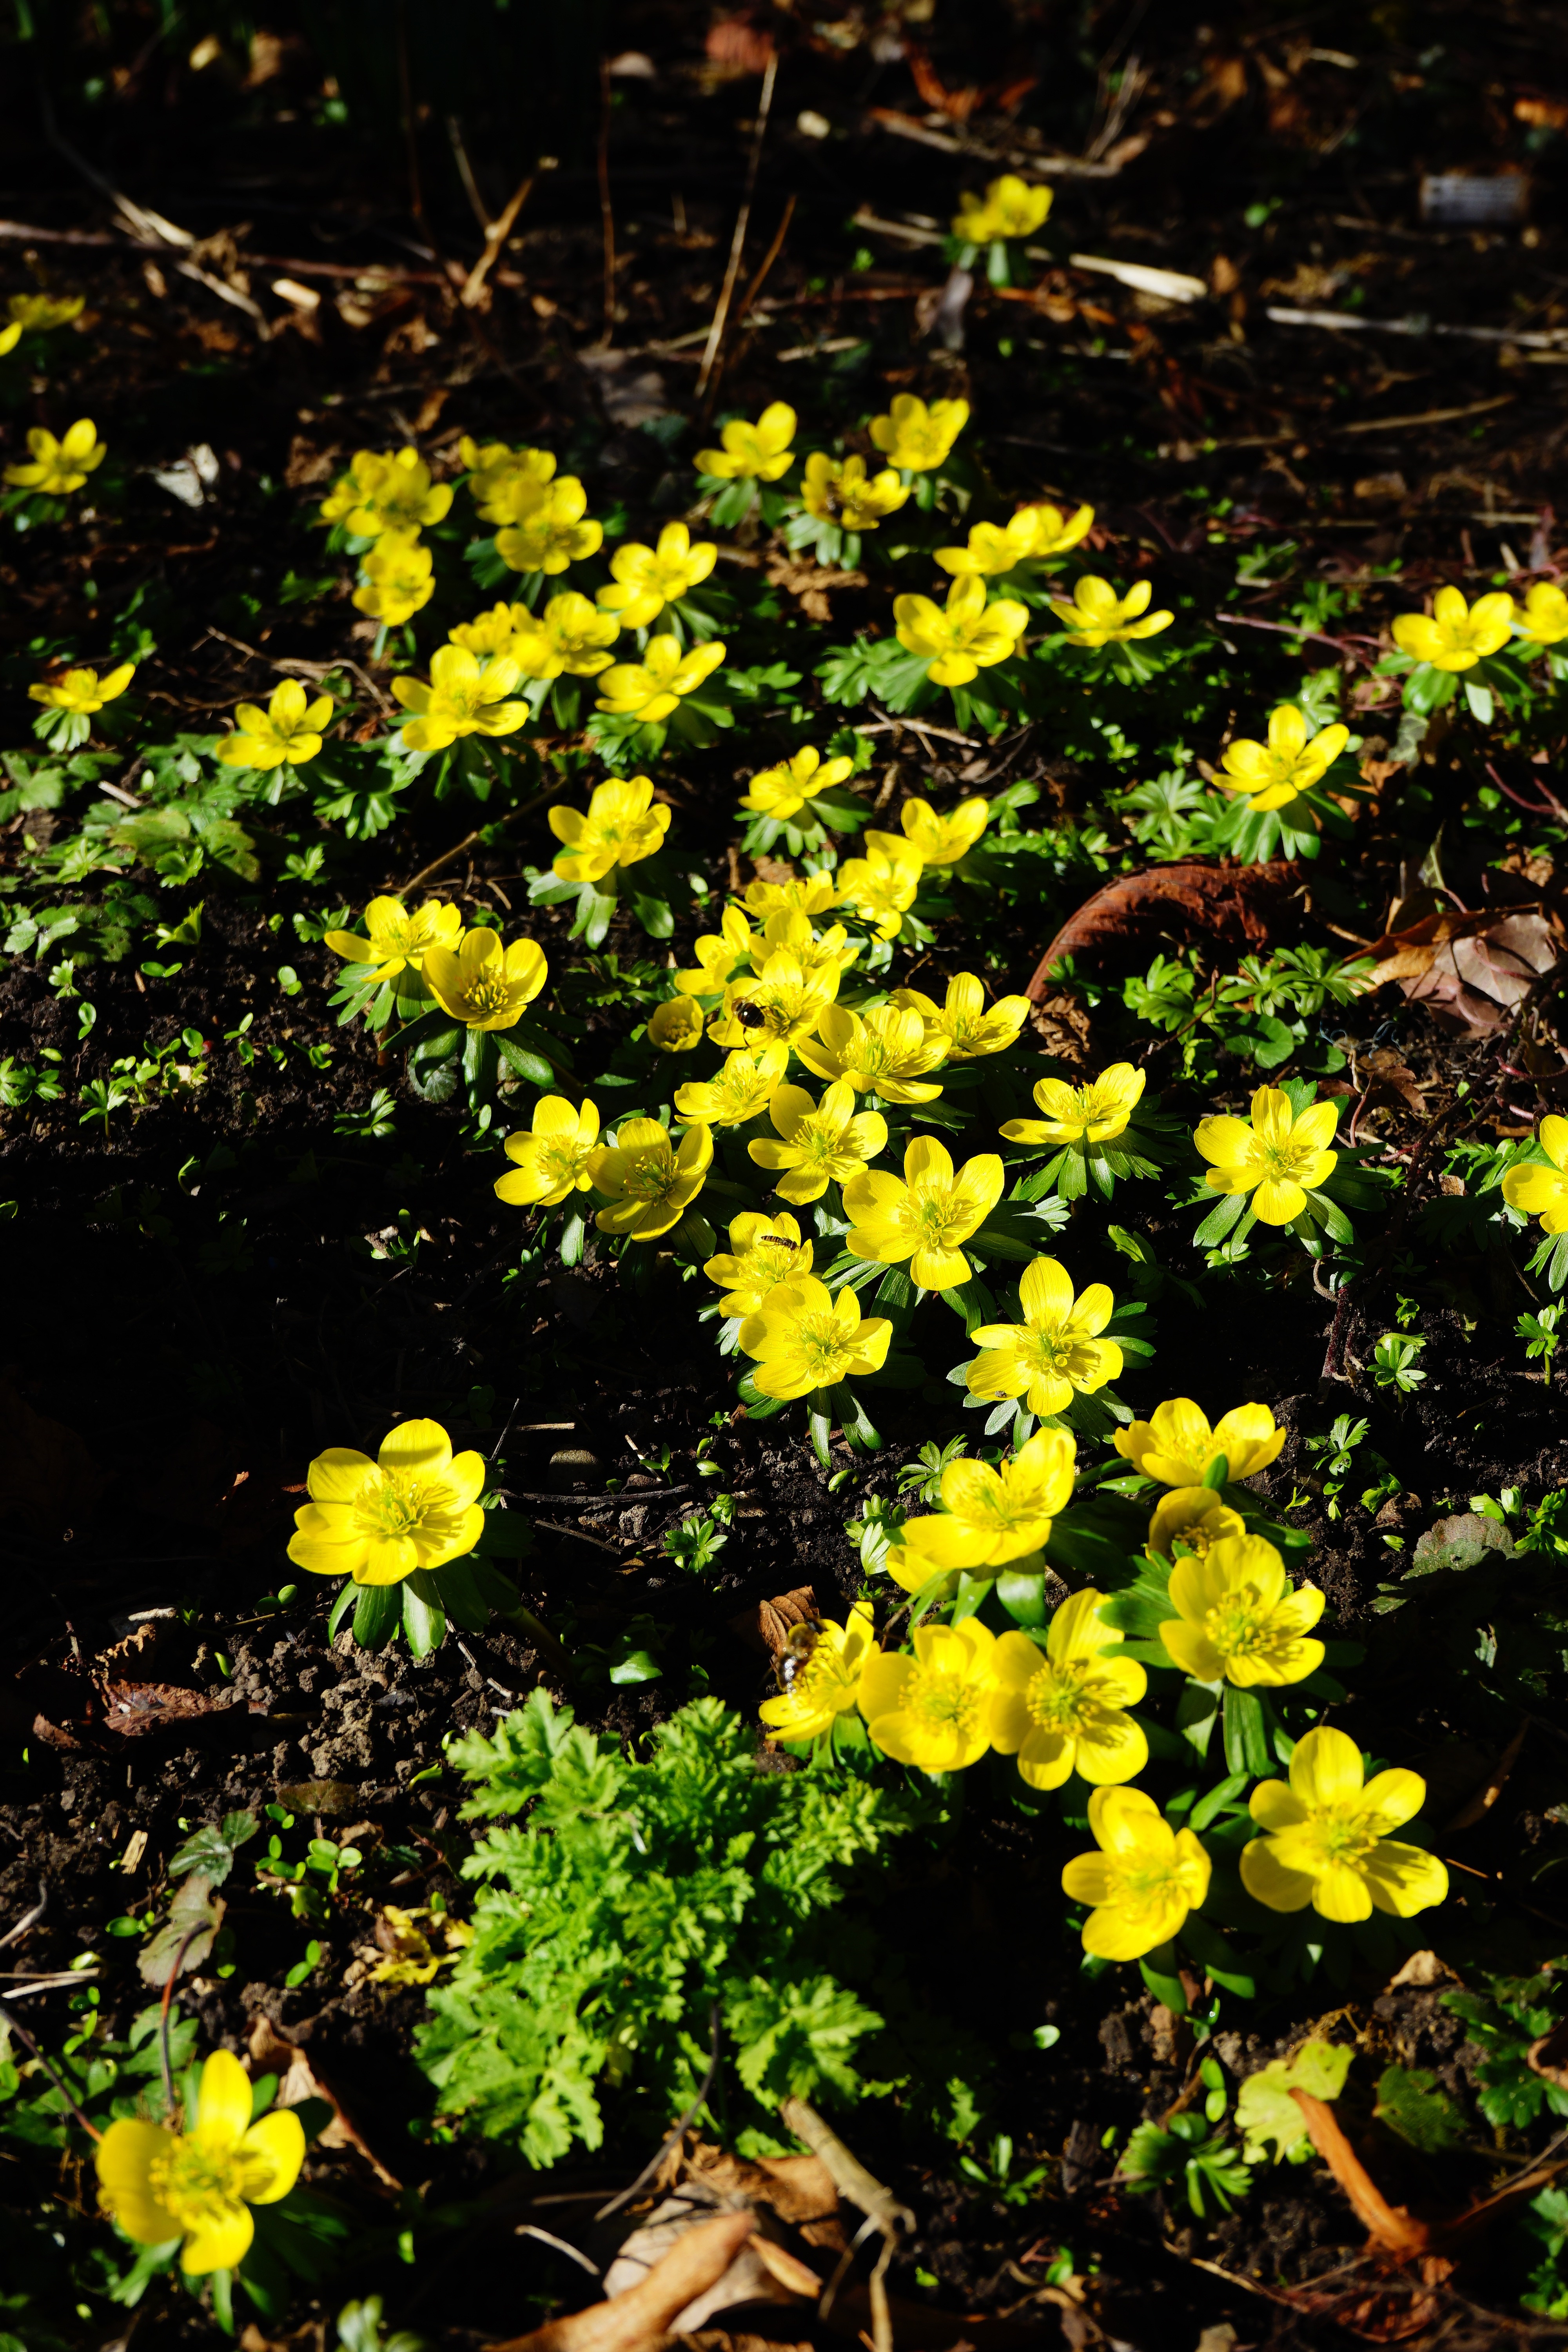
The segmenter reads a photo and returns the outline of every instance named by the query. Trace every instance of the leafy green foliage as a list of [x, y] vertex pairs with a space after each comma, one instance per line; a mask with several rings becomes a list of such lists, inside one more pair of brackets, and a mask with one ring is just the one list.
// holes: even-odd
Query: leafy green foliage
[[1436, 2154], [1458, 2144], [1465, 2133], [1464, 2112], [1439, 2086], [1432, 2072], [1390, 2064], [1378, 2078], [1375, 2111], [1379, 2119], [1402, 2138], [1424, 2153]]
[[1189, 2111], [1172, 2117], [1166, 2128], [1148, 2121], [1134, 2127], [1118, 2168], [1135, 2194], [1183, 2189], [1192, 2213], [1200, 2220], [1207, 2218], [1210, 2198], [1221, 2211], [1230, 2211], [1234, 2200], [1245, 2196], [1251, 2186], [1251, 2171], [1235, 2150], [1212, 2134], [1205, 2119]]
[[1478, 2097], [1482, 2115], [1492, 2126], [1516, 2130], [1526, 2128], [1539, 2118], [1543, 2108], [1555, 2115], [1568, 2115], [1568, 2093], [1527, 2065], [1528, 2049], [1561, 2021], [1563, 1990], [1556, 1963], [1531, 1978], [1484, 1977], [1484, 1990], [1446, 1991], [1442, 2004], [1467, 2023], [1467, 2040], [1483, 2053], [1477, 2070]]

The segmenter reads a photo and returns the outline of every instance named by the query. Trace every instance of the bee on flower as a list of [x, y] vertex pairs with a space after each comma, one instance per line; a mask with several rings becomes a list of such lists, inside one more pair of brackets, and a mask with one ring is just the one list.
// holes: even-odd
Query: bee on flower
[[803, 1238], [795, 1217], [784, 1213], [772, 1219], [752, 1211], [734, 1218], [728, 1228], [730, 1249], [707, 1262], [702, 1271], [725, 1292], [719, 1303], [721, 1315], [742, 1318], [757, 1314], [773, 1287], [812, 1273], [814, 1243]]
[[286, 763], [294, 767], [308, 762], [321, 751], [323, 739], [321, 730], [331, 720], [335, 706], [330, 694], [309, 698], [301, 683], [289, 677], [276, 688], [266, 709], [248, 702], [237, 706], [235, 731], [219, 743], [216, 756], [226, 764], [268, 772]]
[[787, 948], [770, 952], [759, 971], [728, 982], [722, 1006], [711, 1023], [709, 1033], [712, 1042], [729, 1050], [773, 1039], [795, 1047], [807, 1062], [811, 1032], [832, 1013], [842, 975], [838, 962], [807, 965]]
[[875, 447], [886, 456], [890, 466], [905, 473], [933, 471], [944, 463], [970, 417], [970, 403], [962, 399], [935, 401], [929, 405], [916, 395], [899, 394], [891, 401], [889, 413], [872, 419], [868, 435]]
[[853, 1605], [844, 1623], [823, 1620], [810, 1628], [810, 1646], [804, 1655], [794, 1659], [786, 1650], [779, 1664], [784, 1689], [759, 1707], [759, 1717], [776, 1738], [790, 1742], [806, 1742], [826, 1738], [840, 1717], [854, 1711], [858, 1702], [864, 1664], [876, 1652], [870, 1604], [861, 1601]]
[[[857, 453], [837, 461], [823, 452], [813, 452], [805, 460], [801, 495], [805, 513], [820, 526], [843, 534], [842, 551], [847, 561], [854, 561], [860, 534], [880, 527], [881, 522], [905, 504], [910, 491], [891, 466], [869, 476], [865, 458]], [[832, 542], [831, 554], [838, 553], [840, 541]], [[822, 557], [825, 544], [819, 532], [818, 551]]]
[[92, 420], [82, 418], [72, 424], [61, 439], [41, 427], [32, 428], [26, 435], [28, 460], [6, 466], [3, 478], [8, 486], [57, 497], [68, 496], [83, 487], [89, 474], [97, 470], [108, 454], [107, 446], [100, 441]]

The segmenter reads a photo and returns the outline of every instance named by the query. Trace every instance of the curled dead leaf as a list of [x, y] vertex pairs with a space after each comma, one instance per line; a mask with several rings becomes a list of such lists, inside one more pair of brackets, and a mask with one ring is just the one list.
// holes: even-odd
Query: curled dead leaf
[[640, 2279], [608, 2299], [563, 2316], [521, 2336], [490, 2347], [490, 2352], [653, 2352], [680, 2316], [694, 2307], [721, 2282], [754, 2231], [755, 2215], [743, 2209], [694, 2223], [676, 2238]]
[[1123, 972], [1147, 963], [1152, 954], [1173, 944], [1233, 952], [1264, 951], [1292, 940], [1300, 930], [1301, 876], [1299, 866], [1284, 860], [1235, 867], [1184, 860], [1118, 877], [1092, 895], [1064, 924], [1046, 950], [1026, 992], [1038, 1004], [1058, 986], [1059, 965], [1068, 955], [1092, 968], [1096, 974]]

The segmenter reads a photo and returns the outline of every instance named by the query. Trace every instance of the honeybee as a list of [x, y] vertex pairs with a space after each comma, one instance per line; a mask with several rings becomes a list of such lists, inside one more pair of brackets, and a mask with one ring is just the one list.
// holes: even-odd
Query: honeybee
[[734, 1017], [744, 1029], [752, 1030], [765, 1028], [767, 1017], [764, 1010], [751, 1000], [738, 1000], [733, 1008]]
[[779, 1650], [775, 1664], [776, 1676], [781, 1691], [787, 1695], [811, 1658], [821, 1634], [822, 1628], [819, 1620], [808, 1619], [792, 1625]]

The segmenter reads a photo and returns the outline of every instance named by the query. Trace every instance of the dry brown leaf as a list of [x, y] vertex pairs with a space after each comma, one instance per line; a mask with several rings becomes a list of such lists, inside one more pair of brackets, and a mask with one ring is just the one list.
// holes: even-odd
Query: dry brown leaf
[[378, 2179], [395, 2192], [404, 2185], [375, 2153], [329, 2083], [318, 2074], [302, 2047], [289, 2039], [265, 2015], [254, 2022], [247, 2045], [249, 2057], [258, 2070], [278, 2073], [280, 2078], [275, 2102], [278, 2106], [297, 2106], [312, 2098], [323, 2100], [332, 2110], [331, 2117], [313, 2144], [321, 2148], [353, 2150], [369, 2165]]
[[553, 2321], [518, 2338], [489, 2347], [489, 2352], [654, 2352], [679, 2316], [697, 2305], [724, 2276], [754, 2231], [755, 2216], [744, 2209], [687, 2227], [641, 2280], [613, 2297]]
[[1296, 937], [1300, 928], [1300, 868], [1283, 860], [1237, 867], [1183, 861], [1119, 877], [1098, 890], [1065, 924], [1047, 948], [1026, 993], [1041, 1003], [1057, 988], [1056, 969], [1068, 955], [1087, 962], [1096, 974], [1129, 971], [1146, 963], [1152, 952], [1171, 943], [1238, 951], [1266, 950]]
[[1394, 904], [1384, 936], [1371, 946], [1373, 987], [1396, 982], [1409, 1000], [1424, 1003], [1441, 1025], [1454, 1031], [1491, 1032], [1503, 1027], [1539, 978], [1556, 965], [1563, 945], [1562, 923], [1539, 902], [1475, 909], [1456, 908], [1440, 901], [1433, 891], [1422, 889]]

